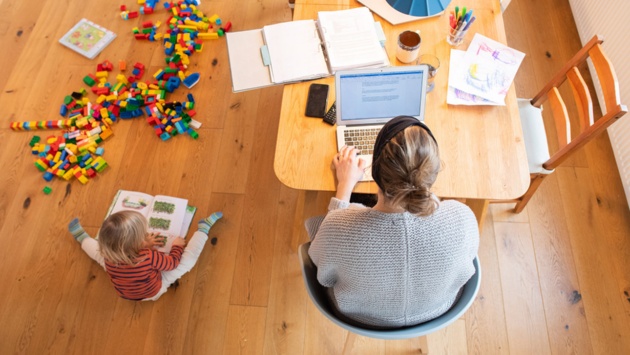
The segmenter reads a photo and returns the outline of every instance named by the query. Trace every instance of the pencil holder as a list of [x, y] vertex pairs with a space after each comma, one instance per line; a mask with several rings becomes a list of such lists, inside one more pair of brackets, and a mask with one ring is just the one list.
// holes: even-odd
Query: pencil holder
[[449, 34], [446, 39], [447, 41], [451, 46], [456, 47], [460, 45], [463, 41], [466, 34], [468, 30], [467, 29], [465, 30], [453, 28], [449, 28]]

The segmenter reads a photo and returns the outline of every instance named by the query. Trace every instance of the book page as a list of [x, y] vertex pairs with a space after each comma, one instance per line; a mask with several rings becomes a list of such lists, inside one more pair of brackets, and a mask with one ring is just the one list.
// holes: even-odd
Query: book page
[[150, 232], [156, 232], [168, 238], [165, 246], [157, 249], [166, 253], [171, 250], [172, 240], [176, 237], [180, 237], [185, 238], [185, 235], [180, 235], [186, 214], [188, 200], [173, 197], [158, 195], [154, 199], [147, 217]]
[[347, 10], [333, 11], [320, 11], [318, 15], [319, 25], [330, 65], [333, 71], [371, 66], [385, 65], [386, 60], [384, 51], [376, 33], [373, 16], [367, 7], [361, 7]]
[[285, 83], [318, 78], [330, 75], [321, 44], [315, 21], [311, 20], [301, 20], [276, 24], [263, 27], [263, 36], [269, 52], [271, 78], [274, 83]]

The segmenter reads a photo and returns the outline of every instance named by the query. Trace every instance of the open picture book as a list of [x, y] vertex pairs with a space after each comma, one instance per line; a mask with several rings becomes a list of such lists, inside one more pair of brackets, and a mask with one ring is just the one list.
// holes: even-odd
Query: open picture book
[[153, 196], [144, 193], [133, 191], [119, 190], [115, 196], [105, 218], [114, 213], [125, 210], [129, 210], [139, 212], [147, 218], [150, 233], [151, 232], [157, 232], [161, 235], [167, 237], [166, 245], [157, 249], [158, 250], [166, 253], [170, 252], [173, 239], [177, 237], [185, 238], [197, 208], [188, 205], [188, 200], [174, 197], [159, 195]]

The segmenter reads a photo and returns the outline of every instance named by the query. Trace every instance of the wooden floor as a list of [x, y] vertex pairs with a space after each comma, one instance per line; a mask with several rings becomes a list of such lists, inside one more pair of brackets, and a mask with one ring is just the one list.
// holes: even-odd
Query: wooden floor
[[[282, 88], [277, 87], [237, 94], [231, 93], [225, 40], [214, 41], [192, 57], [193, 68], [203, 65], [201, 82], [193, 89], [202, 126], [197, 142], [182, 136], [162, 143], [142, 120], [120, 122], [114, 127], [115, 137], [103, 144], [110, 169], [84, 186], [77, 182], [53, 181], [51, 196], [41, 192], [46, 183], [34, 166], [28, 144], [34, 132], [14, 132], [7, 128], [10, 121], [56, 119], [63, 96], [84, 87], [81, 79], [104, 59], [146, 63], [148, 76], [162, 66], [164, 55], [158, 43], [134, 41], [130, 32], [135, 22], [118, 18], [118, 1], [0, 0], [0, 134], [0, 354], [113, 354], [242, 354], [341, 354], [346, 333], [322, 317], [308, 299], [303, 286], [296, 253], [297, 246], [307, 239], [302, 224], [305, 217], [324, 212], [330, 193], [303, 193], [285, 187], [275, 177], [272, 166]], [[607, 136], [601, 136], [547, 179], [522, 215], [511, 215], [508, 205], [492, 205], [483, 229], [479, 254], [484, 276], [479, 296], [466, 315], [448, 328], [428, 336], [427, 341], [384, 341], [360, 338], [351, 352], [357, 354], [592, 354], [630, 354], [630, 214]], [[210, 231], [211, 239], [195, 268], [157, 302], [130, 302], [117, 297], [104, 271], [85, 255], [66, 230], [67, 222], [78, 216], [91, 234], [97, 230], [117, 189], [126, 189], [186, 197], [199, 208], [198, 217], [221, 209], [225, 217]], [[567, 0], [514, 0], [505, 13], [508, 44], [528, 54], [515, 81], [519, 97], [532, 96], [580, 46]], [[292, 19], [285, 0], [203, 1], [202, 10], [231, 21], [236, 31]], [[59, 45], [56, 41], [82, 16], [117, 32], [118, 37], [95, 61], [88, 60]], [[150, 19], [164, 20], [163, 10]], [[183, 90], [170, 98], [183, 99]]]

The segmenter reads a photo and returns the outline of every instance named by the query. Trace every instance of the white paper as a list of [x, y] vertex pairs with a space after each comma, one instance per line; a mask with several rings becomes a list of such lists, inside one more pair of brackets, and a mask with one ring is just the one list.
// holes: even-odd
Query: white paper
[[508, 47], [477, 33], [474, 37], [462, 60], [461, 64], [453, 67], [449, 77], [449, 84], [454, 88], [493, 102], [503, 102], [519, 67], [524, 57], [524, 53]]
[[503, 106], [505, 105], [504, 100], [499, 102], [493, 102], [474, 95], [455, 88], [453, 86], [455, 75], [453, 75], [457, 70], [457, 68], [463, 65], [464, 56], [466, 52], [459, 50], [451, 49], [449, 68], [449, 84], [447, 96], [447, 104], [458, 105], [490, 105]]
[[270, 68], [272, 81], [276, 83], [284, 83], [318, 78], [330, 75], [325, 59], [316, 25], [313, 20], [301, 20], [271, 25], [263, 27], [263, 36], [268, 49], [271, 63]]
[[386, 62], [386, 55], [380, 43], [374, 24], [374, 19], [368, 8], [361, 7], [347, 10], [331, 11], [319, 11], [318, 16], [319, 24], [331, 69], [333, 71], [371, 66], [383, 66]]

